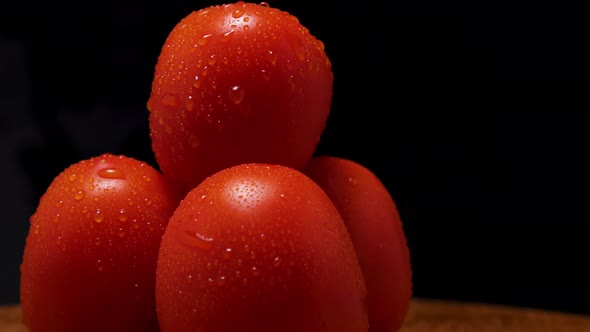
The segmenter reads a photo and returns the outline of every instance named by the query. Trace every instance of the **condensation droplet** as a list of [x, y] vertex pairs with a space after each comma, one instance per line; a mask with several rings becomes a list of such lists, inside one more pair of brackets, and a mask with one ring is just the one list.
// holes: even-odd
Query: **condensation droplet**
[[79, 201], [80, 200], [85, 196], [85, 192], [83, 190], [79, 190], [74, 196], [74, 199]]
[[229, 260], [231, 258], [232, 254], [232, 249], [230, 248], [226, 248], [224, 251], [222, 256], [225, 260]]
[[216, 58], [215, 54], [211, 54], [209, 58], [207, 63], [212, 66], [213, 65], [216, 63]]
[[220, 276], [217, 280], [217, 285], [219, 286], [223, 286], [225, 284], [225, 280], [226, 280], [225, 276]]
[[230, 30], [222, 34], [221, 41], [222, 42], [226, 43], [227, 42], [231, 39], [234, 33], [234, 30]]
[[102, 260], [97, 260], [96, 265], [97, 268], [99, 272], [103, 272], [104, 270], [104, 262], [103, 264]]
[[195, 76], [194, 79], [193, 83], [193, 87], [197, 89], [200, 88], [201, 84], [201, 80], [200, 80], [199, 76]]
[[197, 42], [197, 44], [200, 46], [204, 46], [208, 44], [209, 39], [211, 36], [211, 34], [204, 34]]
[[213, 245], [214, 239], [210, 237], [207, 237], [197, 232], [189, 230], [184, 230], [182, 238], [184, 244], [189, 246], [204, 250], [210, 250]]
[[270, 80], [272, 76], [272, 72], [268, 70], [262, 69], [261, 71], [263, 78], [267, 81], [269, 81]]
[[251, 269], [252, 275], [257, 276], [261, 275], [260, 274], [260, 270], [255, 266], [254, 265]]
[[224, 126], [223, 122], [221, 120], [217, 120], [217, 122], [215, 124], [215, 129], [219, 132], [221, 132], [223, 130]]
[[348, 180], [348, 181], [352, 186], [356, 186], [358, 185], [358, 181], [357, 179], [353, 177], [349, 177]]
[[33, 234], [37, 235], [38, 233], [39, 235], [40, 230], [40, 226], [37, 224], [33, 226]]
[[236, 19], [239, 18], [244, 15], [244, 11], [240, 9], [236, 9], [236, 10], [232, 12], [232, 17]]
[[273, 260], [273, 266], [277, 267], [280, 266], [282, 261], [280, 257], [278, 256], [276, 256]]
[[126, 179], [126, 175], [125, 174], [121, 169], [117, 168], [102, 168], [97, 171], [97, 175], [103, 178], [108, 179]]
[[237, 105], [241, 103], [245, 95], [245, 92], [243, 88], [238, 85], [237, 85], [230, 87], [229, 94], [229, 99]]
[[119, 213], [118, 219], [123, 222], [127, 220], [128, 218], [127, 214], [126, 216], [126, 211], [125, 209], [121, 209]]
[[275, 65], [277, 61], [278, 58], [276, 52], [275, 54], [272, 50], [268, 50], [266, 55], [269, 62], [273, 65]]
[[189, 96], [187, 100], [185, 105], [187, 110], [188, 111], [192, 111], [194, 108], [194, 101], [192, 96]]
[[149, 176], [143, 175], [142, 178], [145, 182], [150, 182], [151, 180], [151, 178]]
[[68, 180], [71, 182], [75, 181], [77, 177], [77, 175], [75, 174], [71, 174], [70, 176], [69, 174]]
[[100, 209], [97, 209], [93, 218], [96, 223], [101, 223], [104, 219], [104, 215]]
[[125, 231], [121, 228], [119, 228], [118, 232], [118, 236], [122, 238], [125, 236]]

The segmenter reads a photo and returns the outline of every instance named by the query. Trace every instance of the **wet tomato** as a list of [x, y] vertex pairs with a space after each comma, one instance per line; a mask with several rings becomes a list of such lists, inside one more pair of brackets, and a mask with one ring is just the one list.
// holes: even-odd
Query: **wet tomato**
[[57, 176], [41, 198], [36, 211], [30, 219], [30, 230], [26, 241], [21, 270], [21, 302], [24, 321], [31, 332], [127, 331], [159, 331], [155, 305], [155, 277], [156, 261], [162, 234], [179, 200], [164, 180], [162, 175], [149, 165], [129, 157], [104, 154], [72, 165]]
[[292, 14], [261, 4], [238, 2], [225, 5], [212, 6], [195, 11], [180, 20], [167, 37], [157, 61], [148, 102], [150, 132], [153, 150], [160, 169], [185, 193], [196, 186], [207, 176], [228, 167], [247, 162], [257, 162], [284, 165], [301, 170], [312, 156], [325, 126], [330, 109], [333, 86], [333, 73], [323, 43], [315, 37]]
[[307, 332], [311, 331], [338, 332], [356, 332], [367, 331], [367, 323], [364, 280], [352, 243], [342, 219], [333, 204], [319, 186], [301, 172], [285, 166], [260, 164], [242, 164], [215, 173], [189, 192], [171, 218], [162, 240], [156, 273], [156, 303], [163, 332], [180, 331]]
[[387, 189], [376, 175], [364, 166], [351, 160], [329, 156], [319, 156], [313, 158], [304, 172], [323, 188], [338, 209], [351, 235], [360, 263], [366, 281], [370, 332], [389, 332], [398, 330], [406, 317], [412, 293], [412, 273], [410, 255], [400, 215], [396, 205]]

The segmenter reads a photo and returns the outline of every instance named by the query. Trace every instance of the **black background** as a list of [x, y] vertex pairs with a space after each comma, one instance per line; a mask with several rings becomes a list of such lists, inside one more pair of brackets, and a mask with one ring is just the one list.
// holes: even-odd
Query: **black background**
[[[586, 83], [588, 78], [587, 23], [580, 8], [545, 7], [540, 3], [492, 7], [485, 4], [432, 3], [283, 1], [269, 1], [270, 5], [291, 12], [324, 43], [335, 75], [332, 113], [317, 152], [354, 159], [375, 172], [388, 188], [400, 208], [412, 255], [416, 296], [519, 305], [590, 314], [587, 262], [588, 184], [588, 107]], [[52, 178], [73, 162], [105, 152], [127, 154], [156, 166], [150, 148], [146, 103], [156, 58], [167, 34], [180, 19], [192, 11], [221, 1], [120, 2], [73, 7], [61, 2], [19, 2], [0, 6], [0, 146], [2, 155], [0, 213], [0, 303], [18, 303], [18, 271], [30, 214]]]

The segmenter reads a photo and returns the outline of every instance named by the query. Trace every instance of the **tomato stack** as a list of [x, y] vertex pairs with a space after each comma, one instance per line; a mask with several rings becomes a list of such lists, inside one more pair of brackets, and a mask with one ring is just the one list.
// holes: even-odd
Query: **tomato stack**
[[261, 3], [240, 2], [203, 8], [187, 15], [172, 29], [158, 56], [148, 105], [151, 145], [160, 170], [131, 157], [106, 153], [71, 165], [54, 179], [33, 214], [21, 269], [21, 302], [25, 323], [31, 331], [198, 331], [389, 332], [398, 330], [406, 316], [412, 292], [410, 256], [397, 207], [383, 184], [370, 170], [356, 162], [333, 156], [314, 156], [330, 112], [334, 76], [322, 42], [313, 36], [293, 15]]

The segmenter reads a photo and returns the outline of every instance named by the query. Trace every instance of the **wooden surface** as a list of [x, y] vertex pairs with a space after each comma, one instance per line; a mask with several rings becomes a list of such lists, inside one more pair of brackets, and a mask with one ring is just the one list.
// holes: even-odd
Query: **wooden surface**
[[[492, 331], [515, 332], [544, 332], [555, 331], [590, 332], [590, 316], [586, 316], [522, 308], [506, 307], [473, 303], [453, 302], [425, 299], [414, 299], [404, 327], [398, 332], [488, 332]], [[22, 325], [20, 308], [16, 306], [5, 306], [0, 308], [0, 332], [27, 332], [26, 328]]]

